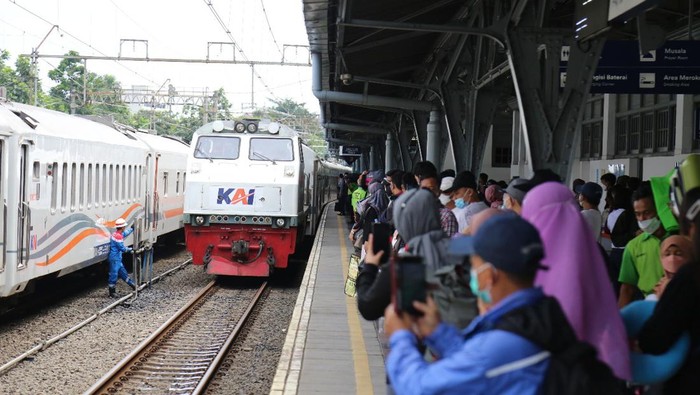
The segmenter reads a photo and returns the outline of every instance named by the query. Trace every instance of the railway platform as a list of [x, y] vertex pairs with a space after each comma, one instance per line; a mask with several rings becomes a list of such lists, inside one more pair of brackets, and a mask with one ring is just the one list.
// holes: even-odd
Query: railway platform
[[344, 218], [332, 211], [332, 204], [325, 209], [307, 266], [270, 394], [308, 394], [312, 393], [335, 394], [386, 394], [385, 370], [382, 349], [373, 323], [363, 319], [357, 310], [356, 299], [344, 295], [344, 286], [349, 258], [353, 248], [348, 239], [348, 231]]

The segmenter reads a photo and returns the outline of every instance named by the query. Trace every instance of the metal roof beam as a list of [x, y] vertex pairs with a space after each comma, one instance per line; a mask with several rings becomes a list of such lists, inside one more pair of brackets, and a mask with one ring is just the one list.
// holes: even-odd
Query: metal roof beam
[[501, 47], [505, 47], [504, 43], [505, 39], [500, 32], [489, 28], [475, 28], [467, 27], [461, 24], [457, 24], [453, 23], [441, 25], [416, 23], [396, 22], [359, 19], [350, 19], [349, 21], [337, 23], [342, 26], [349, 27], [394, 30], [421, 31], [423, 32], [436, 33], [470, 34], [487, 37], [497, 42]]

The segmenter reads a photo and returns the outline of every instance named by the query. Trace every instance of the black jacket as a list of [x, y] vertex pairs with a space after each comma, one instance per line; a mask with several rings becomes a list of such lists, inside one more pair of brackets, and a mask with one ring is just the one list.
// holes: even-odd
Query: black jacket
[[614, 226], [610, 231], [612, 243], [613, 243], [615, 247], [621, 248], [625, 247], [630, 240], [636, 237], [636, 233], [639, 229], [634, 212], [626, 209], [618, 218]]
[[664, 394], [677, 394], [695, 392], [700, 388], [700, 285], [698, 279], [700, 275], [700, 269], [697, 263], [691, 263], [683, 266], [668, 284], [656, 306], [652, 316], [645, 324], [638, 337], [639, 345], [642, 350], [654, 354], [661, 354], [667, 351], [677, 340], [682, 333], [687, 331], [691, 338], [691, 351], [686, 362], [677, 374], [664, 385]]
[[356, 286], [358, 309], [365, 320], [375, 320], [384, 316], [384, 312], [386, 308], [391, 302], [391, 276], [389, 262], [380, 266], [363, 264], [356, 280]]

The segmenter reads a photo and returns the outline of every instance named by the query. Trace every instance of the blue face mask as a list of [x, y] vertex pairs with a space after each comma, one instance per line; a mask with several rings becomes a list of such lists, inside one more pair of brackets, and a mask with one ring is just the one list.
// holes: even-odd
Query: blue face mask
[[492, 302], [490, 291], [489, 289], [481, 290], [479, 289], [478, 278], [478, 274], [490, 265], [484, 265], [477, 271], [471, 268], [470, 273], [470, 288], [472, 292], [477, 298], [481, 299], [484, 303], [489, 304]]
[[462, 209], [466, 207], [466, 204], [463, 198], [459, 198], [454, 201], [457, 208]]

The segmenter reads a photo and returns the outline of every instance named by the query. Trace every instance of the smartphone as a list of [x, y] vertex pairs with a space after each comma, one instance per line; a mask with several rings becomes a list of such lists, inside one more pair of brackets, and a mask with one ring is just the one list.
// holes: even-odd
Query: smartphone
[[422, 257], [413, 255], [405, 255], [399, 256], [392, 260], [393, 274], [392, 290], [395, 308], [400, 312], [405, 312], [411, 315], [418, 316], [423, 314], [413, 307], [413, 301], [426, 302], [426, 282], [425, 267]]
[[373, 237], [373, 243], [372, 248], [375, 254], [381, 251], [385, 251], [379, 263], [386, 263], [389, 259], [392, 251], [391, 247], [391, 243], [392, 233], [390, 225], [385, 223], [372, 223], [371, 230]]

